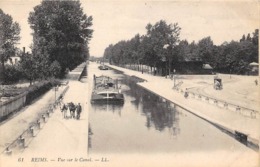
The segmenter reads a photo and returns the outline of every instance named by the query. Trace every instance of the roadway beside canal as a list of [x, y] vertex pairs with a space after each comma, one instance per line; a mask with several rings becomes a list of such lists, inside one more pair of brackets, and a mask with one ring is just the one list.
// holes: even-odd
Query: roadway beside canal
[[[140, 78], [146, 80], [147, 82], [138, 83], [139, 85], [164, 98], [176, 104], [192, 113], [213, 124], [233, 134], [240, 132], [248, 136], [248, 141], [254, 144], [259, 146], [259, 134], [260, 130], [259, 125], [259, 113], [257, 113], [256, 118], [252, 118], [241, 114], [237, 112], [225, 109], [225, 108], [208, 103], [204, 101], [189, 97], [188, 99], [184, 98], [183, 94], [173, 90], [173, 80], [167, 79], [164, 77], [158, 76], [154, 76], [136, 71], [135, 71], [112, 65], [106, 64], [108, 66], [114, 69], [124, 72], [124, 74], [131, 76], [135, 76]], [[218, 98], [221, 100], [225, 101], [225, 98], [230, 91], [231, 90], [221, 89], [222, 94]], [[190, 87], [198, 88], [198, 83], [192, 81], [192, 79], [184, 82]], [[236, 97], [236, 101], [238, 104], [245, 103], [248, 97], [238, 96], [240, 97]], [[234, 79], [233, 82], [239, 82], [239, 80]], [[213, 91], [206, 92], [213, 95]], [[233, 87], [233, 89], [239, 89], [239, 87]], [[253, 108], [259, 108], [259, 106], [253, 106]], [[238, 83], [234, 85], [240, 85]]]

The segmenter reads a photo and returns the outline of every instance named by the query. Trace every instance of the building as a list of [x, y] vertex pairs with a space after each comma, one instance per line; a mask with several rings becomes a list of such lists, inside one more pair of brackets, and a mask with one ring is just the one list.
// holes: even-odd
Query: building
[[196, 58], [197, 57], [193, 58], [186, 58], [182, 60], [179, 60], [178, 64], [175, 65], [175, 70], [176, 68], [177, 73], [182, 74], [212, 74], [213, 72], [213, 68], [208, 64], [204, 64], [204, 63], [200, 58]]
[[21, 59], [21, 57], [19, 56], [13, 56], [9, 58], [5, 63], [5, 65], [14, 65], [18, 63]]
[[258, 75], [259, 73], [259, 64], [255, 62], [253, 62], [249, 64], [249, 71], [250, 69], [249, 74], [252, 75]]

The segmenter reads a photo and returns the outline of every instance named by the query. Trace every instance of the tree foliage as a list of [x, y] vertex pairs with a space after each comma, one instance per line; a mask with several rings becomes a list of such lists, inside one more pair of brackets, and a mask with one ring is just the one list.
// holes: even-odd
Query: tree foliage
[[34, 62], [35, 62], [34, 57], [32, 55], [28, 54], [27, 54], [23, 56], [19, 64], [20, 70], [22, 73], [24, 78], [30, 81], [30, 85], [31, 85], [33, 81], [37, 78], [39, 74], [37, 72], [36, 66]]
[[[30, 13], [28, 20], [30, 25], [33, 30], [33, 41], [32, 50], [33, 56], [37, 56], [39, 60], [40, 59], [47, 59], [49, 67], [54, 61], [58, 62], [61, 68], [61, 72], [64, 72], [66, 68], [72, 69], [83, 61], [87, 59], [89, 50], [88, 45], [89, 41], [92, 37], [93, 30], [89, 28], [92, 26], [92, 16], [88, 16], [82, 12], [83, 10], [79, 1], [65, 1], [61, 0], [53, 1], [43, 0], [40, 5], [34, 7], [34, 11]], [[44, 65], [38, 65], [41, 66], [46, 66]]]
[[[19, 37], [20, 31], [20, 27], [18, 23], [13, 21], [12, 17], [10, 15], [6, 14], [0, 8], [0, 66], [2, 66], [2, 75], [5, 74], [5, 64], [4, 64], [10, 57], [11, 56], [15, 54], [16, 48], [15, 46], [20, 39], [20, 35]], [[4, 79], [6, 78], [4, 75]], [[1, 77], [1, 73], [0, 75]]]
[[10, 84], [18, 82], [22, 77], [22, 74], [20, 70], [18, 65], [7, 65], [5, 70], [4, 73], [5, 71], [4, 77], [5, 75], [5, 84]]
[[163, 63], [169, 62], [168, 68], [170, 71], [170, 65], [174, 59], [173, 57], [176, 56], [173, 49], [179, 41], [180, 28], [177, 23], [173, 24], [167, 24], [165, 20], [160, 20], [153, 25], [149, 23], [146, 27], [147, 32], [145, 36], [136, 35], [131, 39], [127, 41], [120, 41], [114, 45], [110, 45], [106, 48], [104, 53], [104, 57], [109, 59], [111, 63], [119, 65], [132, 64], [139, 64], [141, 63], [152, 67], [162, 67]]
[[61, 69], [61, 67], [58, 61], [55, 60], [50, 66], [50, 70], [48, 71], [50, 71], [50, 75], [57, 78], [59, 76]]
[[[141, 36], [138, 34], [130, 40], [124, 41], [120, 41], [114, 45], [110, 44], [105, 50], [104, 54], [104, 58], [109, 59], [109, 62], [118, 65], [141, 64], [153, 67], [157, 67], [157, 69], [169, 69], [169, 73], [174, 69], [178, 68], [180, 71], [183, 67], [178, 64], [181, 62], [190, 62], [188, 61], [200, 62], [209, 64], [218, 72], [240, 74], [246, 74], [249, 70], [249, 64], [252, 62], [258, 62], [258, 46], [259, 30], [257, 29], [251, 34], [243, 35], [239, 42], [233, 41], [229, 42], [224, 42], [222, 45], [216, 46], [210, 36], [203, 38], [196, 43], [194, 41], [190, 43], [186, 40], [179, 40], [180, 28], [177, 23], [173, 24], [168, 24], [162, 20], [153, 25], [149, 23], [146, 27], [147, 33]], [[169, 65], [166, 64], [167, 61]]]

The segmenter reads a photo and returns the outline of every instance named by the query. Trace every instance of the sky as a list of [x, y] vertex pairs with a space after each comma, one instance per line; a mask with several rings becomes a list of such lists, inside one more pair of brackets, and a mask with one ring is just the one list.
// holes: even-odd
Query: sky
[[[160, 20], [164, 20], [169, 24], [177, 23], [181, 28], [180, 40], [186, 39], [190, 42], [194, 41], [197, 42], [202, 38], [210, 36], [214, 43], [214, 44], [219, 45], [226, 41], [229, 42], [232, 40], [238, 41], [242, 36], [244, 34], [252, 33], [255, 29], [259, 28], [260, 16], [260, 3], [256, 0], [217, 0], [213, 1], [205, 0], [176, 0], [172, 1], [168, 0], [134, 0], [130, 1], [118, 0], [81, 0], [82, 8], [87, 15], [93, 17], [93, 24], [92, 29], [94, 30], [93, 37], [89, 44], [91, 56], [102, 56], [106, 47], [110, 44], [114, 44], [122, 40], [129, 40], [137, 34], [143, 35], [147, 33], [145, 28], [148, 23], [154, 24]], [[20, 40], [19, 48], [26, 47], [26, 51], [30, 51], [29, 47], [32, 43], [31, 29], [27, 21], [30, 12], [33, 11], [33, 7], [40, 4], [41, 0], [0, 0], [0, 7], [5, 13], [10, 14], [13, 18], [13, 20], [19, 23], [21, 27]]]

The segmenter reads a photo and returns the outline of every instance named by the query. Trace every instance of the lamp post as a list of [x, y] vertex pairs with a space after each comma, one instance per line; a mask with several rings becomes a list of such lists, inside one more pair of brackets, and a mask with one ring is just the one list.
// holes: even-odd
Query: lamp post
[[58, 90], [58, 86], [55, 86], [54, 89], [55, 95], [54, 104], [56, 101], [56, 93]]
[[174, 71], [174, 89], [176, 85], [176, 75], [175, 74], [176, 70], [174, 69], [173, 73]]

